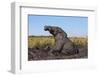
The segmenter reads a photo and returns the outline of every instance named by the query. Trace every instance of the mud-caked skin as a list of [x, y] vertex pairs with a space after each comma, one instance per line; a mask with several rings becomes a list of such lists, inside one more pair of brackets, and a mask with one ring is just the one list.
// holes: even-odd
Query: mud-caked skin
[[50, 53], [53, 54], [54, 52], [59, 53], [70, 55], [79, 53], [79, 50], [78, 49], [73, 43], [67, 36], [68, 35], [64, 32], [65, 31], [60, 28], [61, 27], [54, 26], [44, 26], [44, 30], [47, 31], [49, 31], [51, 35], [52, 34], [54, 36], [55, 42], [55, 46], [54, 47], [50, 49]]

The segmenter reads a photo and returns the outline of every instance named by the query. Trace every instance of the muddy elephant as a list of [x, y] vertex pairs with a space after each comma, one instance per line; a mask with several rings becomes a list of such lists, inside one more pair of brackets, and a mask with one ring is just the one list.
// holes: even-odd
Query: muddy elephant
[[54, 47], [51, 48], [50, 53], [53, 54], [55, 52], [64, 54], [69, 55], [75, 54], [79, 53], [79, 51], [77, 47], [76, 48], [76, 44], [75, 46], [74, 43], [67, 37], [67, 33], [62, 29], [60, 27], [54, 26], [44, 26], [44, 30], [47, 31], [51, 32], [49, 33], [53, 35], [55, 40], [55, 44]]

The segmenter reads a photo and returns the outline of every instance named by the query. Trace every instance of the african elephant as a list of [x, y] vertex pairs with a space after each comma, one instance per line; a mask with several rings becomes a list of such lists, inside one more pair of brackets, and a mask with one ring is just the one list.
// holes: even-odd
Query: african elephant
[[51, 32], [49, 33], [53, 35], [55, 40], [55, 44], [53, 48], [51, 48], [50, 53], [53, 54], [55, 52], [61, 53], [66, 55], [70, 55], [79, 53], [79, 51], [77, 47], [76, 48], [76, 44], [75, 46], [74, 44], [67, 36], [66, 32], [64, 32], [64, 30], [59, 27], [55, 26], [44, 26], [44, 30], [47, 31]]

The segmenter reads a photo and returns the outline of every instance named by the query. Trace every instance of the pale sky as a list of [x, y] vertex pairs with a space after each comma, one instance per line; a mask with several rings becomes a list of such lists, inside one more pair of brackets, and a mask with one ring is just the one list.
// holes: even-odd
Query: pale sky
[[47, 25], [54, 26], [58, 26], [64, 30], [68, 35], [69, 36], [79, 37], [82, 36], [87, 36], [88, 30], [88, 17], [73, 16], [46, 16], [40, 15], [42, 16], [36, 15], [29, 15], [28, 18], [29, 35], [42, 36], [40, 35], [45, 36], [47, 36], [51, 34], [47, 31], [44, 31], [44, 26]]

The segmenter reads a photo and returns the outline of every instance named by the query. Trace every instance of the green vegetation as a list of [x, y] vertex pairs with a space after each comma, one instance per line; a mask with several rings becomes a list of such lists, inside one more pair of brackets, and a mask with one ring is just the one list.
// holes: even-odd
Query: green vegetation
[[[28, 46], [29, 48], [36, 47], [47, 46], [45, 45], [53, 46], [55, 44], [55, 40], [54, 40], [53, 36], [29, 36], [28, 39]], [[87, 38], [79, 37], [70, 37], [70, 40], [75, 44], [81, 46], [86, 46], [87, 44]]]

